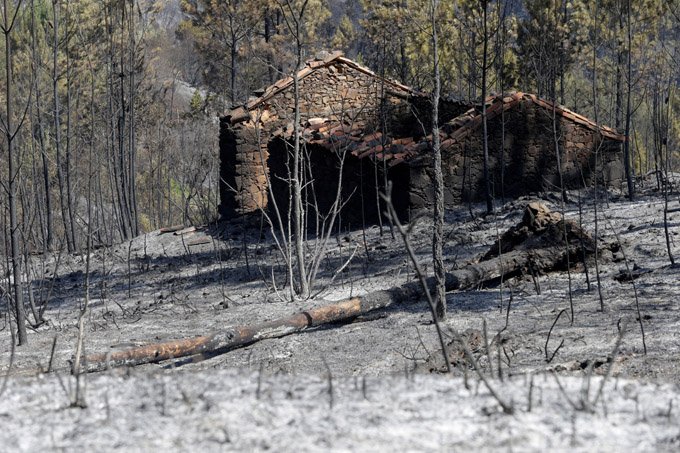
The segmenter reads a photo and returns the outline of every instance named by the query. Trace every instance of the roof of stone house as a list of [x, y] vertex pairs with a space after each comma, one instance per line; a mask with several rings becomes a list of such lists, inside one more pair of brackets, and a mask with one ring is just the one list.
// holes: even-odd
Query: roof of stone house
[[[386, 90], [391, 94], [403, 96], [424, 95], [424, 94], [398, 82], [393, 80], [381, 77], [371, 70], [344, 56], [343, 52], [339, 51], [329, 53], [324, 52], [319, 54], [313, 59], [306, 61], [305, 65], [297, 74], [298, 79], [300, 80], [317, 70], [323, 68], [340, 63], [384, 82], [386, 86]], [[249, 112], [258, 107], [273, 97], [289, 88], [294, 84], [294, 80], [293, 76], [288, 76], [263, 89], [256, 91], [260, 96], [251, 100], [244, 105], [233, 109], [226, 115], [230, 118], [230, 123], [235, 124], [244, 121], [250, 118]]]
[[[487, 119], [491, 119], [501, 114], [501, 112], [509, 110], [513, 108], [523, 101], [530, 101], [539, 106], [551, 112], [554, 110], [556, 115], [560, 116], [589, 129], [600, 133], [607, 138], [618, 141], [624, 141], [626, 137], [613, 129], [605, 126], [598, 125], [593, 121], [568, 109], [565, 107], [540, 98], [533, 94], [526, 94], [521, 92], [517, 92], [504, 96], [492, 96], [486, 99], [486, 111]], [[442, 128], [448, 128], [451, 132], [449, 138], [455, 139], [467, 135], [481, 125], [482, 121], [482, 116], [480, 111], [476, 108], [472, 108], [462, 115], [446, 123]]]
[[[359, 122], [351, 124], [333, 122], [324, 118], [311, 118], [304, 124], [303, 137], [307, 143], [321, 146], [333, 150], [345, 150], [359, 158], [371, 157], [375, 159], [384, 159], [392, 166], [419, 156], [424, 151], [431, 147], [431, 134], [420, 138], [408, 137], [391, 137], [380, 132], [365, 133], [365, 124]], [[554, 108], [555, 114], [598, 133], [606, 138], [615, 141], [625, 141], [625, 136], [610, 128], [598, 125], [593, 121], [562, 106], [557, 105], [533, 95], [519, 92], [504, 96], [490, 96], [485, 104], [488, 121], [518, 105], [523, 101], [531, 102], [551, 112]], [[479, 107], [473, 107], [463, 114], [445, 123], [440, 127], [441, 149], [446, 150], [479, 128], [483, 120]]]

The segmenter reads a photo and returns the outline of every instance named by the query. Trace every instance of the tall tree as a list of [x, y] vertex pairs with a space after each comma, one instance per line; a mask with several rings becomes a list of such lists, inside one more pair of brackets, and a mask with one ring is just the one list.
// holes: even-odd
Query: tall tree
[[238, 52], [243, 42], [251, 34], [259, 18], [254, 12], [259, 5], [252, 6], [252, 2], [241, 0], [228, 0], [224, 1], [210, 0], [182, 0], [181, 4], [183, 12], [190, 18], [182, 22], [181, 30], [191, 35], [199, 51], [203, 54], [206, 67], [203, 73], [207, 84], [217, 92], [222, 92], [224, 87], [228, 87], [227, 98], [232, 105], [239, 100], [243, 100], [247, 93], [241, 92], [237, 82], [240, 75]]
[[111, 1], [102, 5], [107, 32], [106, 50], [103, 56], [107, 65], [107, 104], [109, 127], [108, 138], [110, 153], [109, 171], [114, 204], [117, 208], [120, 233], [123, 238], [128, 239], [137, 235], [139, 226], [136, 191], [136, 163], [137, 147], [135, 131], [135, 118], [137, 81], [135, 75], [143, 66], [143, 59], [137, 48], [139, 44], [136, 39], [135, 22], [137, 0], [127, 0], [122, 2]]
[[434, 206], [434, 223], [432, 244], [434, 269], [436, 283], [435, 292], [435, 315], [438, 320], [443, 320], [446, 316], [446, 304], [445, 271], [443, 261], [443, 234], [445, 205], [444, 194], [444, 182], [442, 168], [441, 143], [439, 132], [439, 108], [441, 84], [440, 79], [438, 45], [437, 12], [439, 5], [439, 0], [431, 0], [430, 9], [430, 18], [432, 49], [432, 75], [434, 88], [432, 95], [432, 145], [435, 201]]
[[52, 58], [52, 83], [54, 142], [62, 221], [64, 229], [68, 251], [72, 253], [75, 249], [75, 243], [74, 224], [70, 221], [73, 217], [71, 212], [72, 206], [72, 201], [69, 197], [71, 191], [67, 180], [70, 181], [70, 177], [68, 174], [68, 168], [69, 162], [64, 160], [62, 145], [62, 134], [60, 92], [59, 88], [63, 72], [61, 62], [59, 61], [60, 49], [60, 27], [62, 20], [60, 13], [61, 7], [60, 0], [52, 0], [52, 9], [53, 15], [52, 19], [53, 27]]
[[531, 83], [531, 88], [535, 90], [539, 96], [552, 97], [552, 92], [572, 63], [571, 45], [570, 40], [577, 35], [576, 30], [570, 30], [564, 19], [564, 14], [557, 14], [564, 11], [566, 0], [528, 0], [524, 3], [527, 10], [527, 16], [520, 21], [518, 32], [518, 44], [517, 51], [520, 57], [522, 77]]
[[486, 102], [488, 81], [487, 81], [489, 66], [488, 59], [489, 47], [488, 12], [488, 0], [480, 0], [480, 7], [482, 11], [483, 33], [483, 41], [482, 62], [481, 66], [482, 74], [481, 92], [482, 118], [483, 165], [483, 169], [485, 188], [485, 197], [487, 213], [493, 213], [493, 200], [491, 188], [491, 179], [490, 174], [488, 130], [487, 111]]
[[411, 65], [407, 52], [407, 38], [410, 33], [411, 15], [417, 17], [422, 16], [425, 11], [422, 4], [414, 5], [405, 0], [361, 0], [364, 17], [360, 22], [365, 34], [364, 42], [361, 46], [362, 56], [368, 63], [382, 74], [410, 84]]
[[306, 9], [310, 0], [283, 0], [278, 2], [283, 17], [294, 44], [295, 54], [295, 67], [293, 71], [294, 108], [293, 131], [293, 147], [292, 151], [293, 159], [290, 181], [290, 189], [292, 193], [292, 214], [293, 233], [293, 241], [297, 263], [298, 283], [298, 295], [303, 298], [309, 297], [310, 292], [306, 272], [306, 265], [304, 247], [303, 229], [305, 225], [302, 192], [302, 183], [303, 171], [301, 167], [303, 158], [300, 137], [300, 122], [301, 118], [300, 109], [299, 77], [298, 72], [301, 68], [303, 62], [302, 58], [305, 36]]
[[2, 124], [7, 152], [8, 166], [7, 185], [8, 193], [10, 240], [10, 253], [12, 272], [12, 281], [14, 300], [14, 308], [17, 325], [18, 344], [22, 345], [27, 343], [26, 319], [22, 279], [22, 264], [21, 235], [17, 203], [19, 176], [19, 161], [17, 141], [25, 116], [21, 117], [15, 126], [14, 119], [14, 104], [16, 100], [14, 96], [13, 51], [12, 45], [14, 28], [17, 23], [16, 19], [22, 5], [22, 0], [15, 3], [2, 0], [2, 23], [0, 27], [5, 43], [5, 118]]
[[41, 184], [44, 192], [41, 197], [37, 192], [36, 196], [40, 201], [36, 203], [39, 210], [41, 221], [41, 228], [43, 239], [43, 248], [46, 252], [54, 247], [54, 216], [52, 210], [52, 201], [49, 160], [46, 145], [43, 121], [41, 96], [43, 88], [40, 73], [42, 64], [40, 48], [41, 44], [38, 37], [36, 14], [36, 7], [44, 13], [45, 8], [41, 1], [37, 7], [35, 0], [31, 0], [30, 11], [31, 55], [31, 68], [32, 84], [34, 91], [34, 107], [31, 111], [31, 122], [34, 126], [32, 137], [40, 151], [42, 177]]
[[631, 97], [633, 84], [632, 79], [632, 62], [631, 58], [632, 42], [631, 13], [631, 0], [627, 0], [626, 7], [626, 40], [627, 44], [626, 53], [626, 69], [627, 73], [626, 82], [626, 104], [625, 127], [624, 157], [624, 166], [628, 192], [628, 197], [632, 200], [634, 196], [633, 172], [631, 162], [630, 141], [631, 143]]

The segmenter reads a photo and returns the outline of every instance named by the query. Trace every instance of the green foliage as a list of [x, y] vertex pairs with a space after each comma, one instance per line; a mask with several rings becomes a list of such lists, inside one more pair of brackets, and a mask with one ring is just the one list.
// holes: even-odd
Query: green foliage
[[192, 97], [190, 101], [190, 115], [198, 115], [202, 113], [204, 102], [204, 100], [199, 90], [195, 89]]
[[571, 51], [574, 44], [574, 37], [578, 36], [577, 29], [569, 28], [575, 24], [569, 21], [569, 9], [568, 2], [552, 0], [526, 0], [525, 5], [528, 13], [527, 17], [520, 21], [518, 29], [518, 42], [517, 51], [520, 63], [520, 71], [522, 78], [530, 83], [530, 89], [537, 92], [540, 96], [557, 99], [555, 92], [557, 83], [574, 61]]
[[356, 38], [356, 31], [352, 22], [348, 15], [344, 15], [334, 33], [331, 44], [334, 49], [347, 49], [351, 47]]
[[[294, 26], [292, 18], [299, 14], [304, 3], [304, 15], [302, 19], [300, 39], [307, 56], [328, 46], [329, 38], [319, 33], [327, 24], [330, 14], [325, 1], [317, 0], [288, 0], [284, 1], [266, 0], [181, 0], [181, 6], [186, 18], [180, 23], [178, 34], [182, 39], [191, 41], [200, 56], [202, 81], [214, 92], [223, 93], [229, 87], [226, 97], [233, 102], [243, 101], [248, 97], [251, 88], [261, 86], [270, 69], [286, 73], [292, 69], [290, 65], [294, 45], [289, 26]], [[341, 33], [351, 33], [346, 23]], [[252, 80], [253, 76], [261, 80]]]
[[361, 0], [364, 17], [360, 22], [363, 29], [366, 48], [363, 57], [368, 64], [378, 70], [383, 75], [394, 78], [406, 83], [410, 82], [407, 78], [410, 68], [409, 55], [406, 54], [406, 37], [409, 33], [410, 27], [415, 21], [410, 20], [411, 13], [414, 19], [422, 15], [422, 11], [415, 8], [409, 12], [405, 1], [393, 0]]
[[[431, 39], [430, 0], [372, 1], [362, 1], [365, 19], [361, 21], [368, 51], [365, 56], [368, 64], [376, 68], [384, 68], [385, 74], [421, 89], [429, 90], [431, 82]], [[436, 21], [438, 29], [441, 78], [443, 93], [454, 93], [461, 97], [474, 98], [481, 87], [481, 68], [483, 37], [482, 9], [478, 0], [441, 0]], [[488, 5], [488, 38], [492, 64], [489, 70], [489, 88], [501, 85], [500, 77], [503, 76], [502, 86], [505, 91], [516, 87], [518, 64], [518, 59], [513, 47], [516, 42], [517, 19], [509, 15], [504, 1], [490, 1]]]
[[180, 24], [178, 31], [179, 36], [192, 41], [196, 50], [201, 56], [203, 81], [215, 92], [224, 92], [226, 87], [233, 87], [232, 92], [226, 94], [233, 101], [246, 95], [236, 90], [238, 71], [237, 65], [241, 63], [239, 53], [243, 45], [253, 34], [260, 19], [253, 1], [235, 0], [220, 1], [216, 0], [181, 0], [181, 6], [186, 18]]

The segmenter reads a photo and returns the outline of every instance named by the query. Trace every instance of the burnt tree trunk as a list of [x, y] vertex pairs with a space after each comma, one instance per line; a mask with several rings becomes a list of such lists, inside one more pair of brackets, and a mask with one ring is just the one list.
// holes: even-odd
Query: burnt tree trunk
[[436, 16], [438, 5], [438, 0], [432, 0], [431, 7], [431, 15], [433, 59], [433, 80], [434, 88], [432, 98], [432, 141], [434, 193], [435, 197], [433, 217], [433, 237], [432, 241], [433, 257], [433, 264], [436, 282], [434, 294], [435, 302], [435, 315], [438, 320], [443, 320], [446, 316], [445, 271], [443, 260], [443, 247], [444, 237], [443, 232], [445, 208], [444, 191], [444, 181], [442, 167], [441, 142], [439, 132], [439, 108], [441, 86], [438, 47], [438, 40]]
[[[399, 303], [416, 302], [422, 298], [423, 292], [419, 282], [412, 282], [396, 288], [374, 292], [362, 297], [350, 299], [333, 304], [301, 312], [272, 321], [258, 324], [233, 327], [219, 332], [193, 338], [174, 340], [106, 354], [95, 354], [84, 358], [84, 367], [80, 372], [95, 372], [122, 366], [133, 366], [207, 353], [212, 354], [219, 354], [251, 344], [264, 339], [282, 337], [321, 325], [345, 321], [367, 313]], [[473, 289], [488, 282], [522, 272], [529, 267], [546, 271], [562, 266], [566, 258], [566, 252], [563, 244], [552, 247], [528, 251], [517, 250], [503, 254], [499, 257], [473, 264], [446, 274], [446, 291]], [[575, 255], [580, 251], [575, 244], [569, 251]], [[428, 281], [428, 286], [435, 285], [435, 280], [433, 276]]]

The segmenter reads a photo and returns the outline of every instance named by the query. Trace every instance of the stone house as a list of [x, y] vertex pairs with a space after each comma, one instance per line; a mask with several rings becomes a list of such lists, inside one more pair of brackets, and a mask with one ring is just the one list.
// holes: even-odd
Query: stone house
[[[396, 144], [402, 137], [405, 143], [413, 143], [426, 135], [431, 123], [431, 110], [429, 97], [395, 81], [386, 79], [337, 52], [318, 56], [311, 60], [298, 72], [301, 135], [305, 157], [305, 184], [308, 202], [322, 216], [328, 213], [335, 201], [339, 184], [343, 209], [355, 225], [359, 217], [369, 222], [374, 221], [379, 212], [378, 191], [383, 191], [385, 179], [403, 179], [408, 177], [407, 166], [394, 169], [388, 166], [379, 152], [375, 153], [378, 147], [390, 145], [390, 152], [398, 154]], [[231, 111], [220, 122], [220, 213], [222, 217], [251, 213], [271, 206], [273, 201], [288, 210], [288, 171], [293, 129], [294, 107], [293, 77], [287, 77], [256, 93], [258, 97]], [[468, 103], [445, 99], [440, 102], [440, 121], [447, 121], [470, 109]], [[408, 200], [401, 200], [400, 205], [407, 206]], [[276, 196], [271, 201], [270, 192]]]
[[[305, 206], [318, 215], [308, 215], [309, 226], [329, 213], [338, 198], [343, 207], [340, 218], [344, 226], [356, 226], [374, 222], [383, 210], [378, 192], [383, 190], [387, 180], [393, 183], [393, 200], [401, 217], [406, 219], [416, 210], [427, 209], [432, 203], [431, 154], [431, 106], [429, 96], [394, 81], [383, 78], [339, 53], [322, 55], [308, 62], [299, 72], [300, 133], [304, 159]], [[621, 151], [622, 136], [560, 106], [555, 106], [532, 95], [517, 93], [504, 97], [490, 97], [485, 104], [488, 119], [490, 166], [495, 196], [515, 196], [554, 188], [559, 182], [556, 163], [555, 140], [560, 144], [562, 173], [567, 187], [590, 185], [598, 176], [605, 184], [618, 184], [622, 177]], [[287, 181], [294, 119], [293, 77], [288, 77], [257, 93], [258, 97], [229, 112], [220, 122], [220, 214], [225, 217], [256, 212], [277, 204], [285, 214], [289, 202]], [[454, 204], [483, 198], [481, 129], [481, 106], [444, 98], [440, 103], [439, 118], [447, 203]]]
[[[514, 93], [509, 95], [488, 98], [486, 104], [490, 178], [493, 197], [514, 197], [542, 191], [555, 191], [560, 189], [560, 174], [557, 163], [556, 142], [559, 146], [562, 180], [566, 188], [592, 187], [596, 183], [610, 187], [621, 187], [624, 178], [622, 147], [625, 136], [610, 128], [598, 125], [589, 119], [565, 108], [539, 98], [532, 94]], [[483, 146], [481, 106], [476, 106], [459, 116], [443, 124], [440, 131], [446, 203], [454, 204], [483, 199], [485, 190], [483, 174]], [[427, 208], [432, 202], [431, 155], [415, 152], [407, 157], [409, 168], [409, 201], [411, 209]]]

